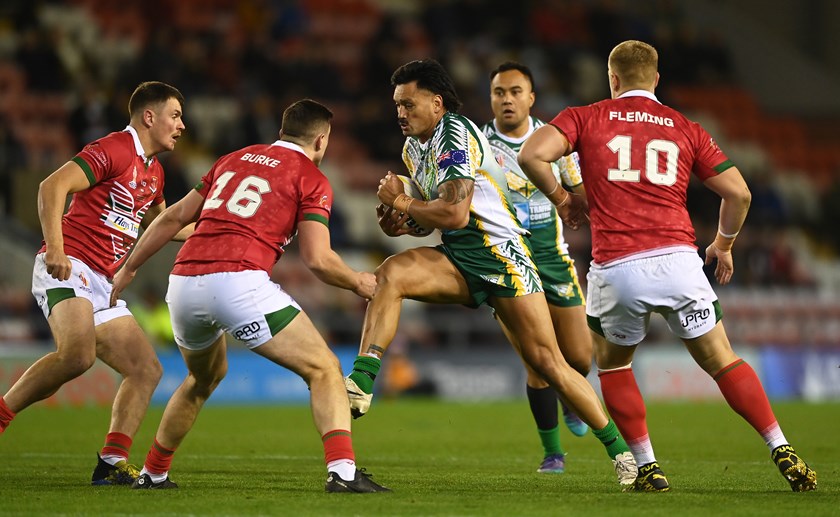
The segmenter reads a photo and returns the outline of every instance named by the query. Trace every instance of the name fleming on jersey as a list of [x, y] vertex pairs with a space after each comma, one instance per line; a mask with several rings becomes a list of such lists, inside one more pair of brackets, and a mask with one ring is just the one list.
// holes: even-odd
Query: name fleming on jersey
[[616, 120], [626, 122], [645, 122], [670, 127], [674, 127], [674, 120], [668, 117], [655, 116], [648, 113], [635, 111], [625, 112], [609, 111], [609, 120]]

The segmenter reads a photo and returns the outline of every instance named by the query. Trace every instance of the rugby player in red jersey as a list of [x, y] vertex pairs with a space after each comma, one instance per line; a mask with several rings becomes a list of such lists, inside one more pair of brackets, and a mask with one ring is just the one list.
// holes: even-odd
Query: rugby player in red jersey
[[794, 491], [807, 491], [816, 489], [816, 473], [795, 453], [782, 432], [757, 375], [750, 366], [733, 352], [723, 327], [721, 307], [703, 270], [686, 204], [687, 185], [692, 174], [722, 198], [716, 239], [705, 249], [706, 265], [717, 259], [715, 276], [720, 285], [730, 282], [733, 273], [732, 246], [748, 212], [751, 194], [739, 171], [700, 125], [690, 121], [678, 112], [661, 104], [653, 93], [659, 81], [657, 51], [647, 43], [630, 40], [615, 46], [608, 59], [608, 75], [612, 98], [585, 107], [569, 108], [557, 115], [548, 126], [538, 129], [523, 146], [517, 159], [530, 179], [553, 201], [564, 220], [573, 227], [583, 222], [585, 212], [582, 198], [557, 188], [557, 181], [551, 173], [550, 162], [577, 150], [589, 205], [593, 262], [588, 274], [587, 313], [605, 403], [635, 457], [639, 472], [632, 489], [638, 491], [667, 491], [670, 487], [655, 457], [647, 428], [645, 406], [631, 368], [633, 353], [646, 334], [651, 313], [661, 314], [698, 364], [714, 379], [729, 405], [759, 433], [771, 452], [772, 458]]
[[[98, 358], [123, 376], [113, 404], [110, 426], [92, 478], [93, 485], [132, 484], [139, 471], [127, 462], [132, 440], [144, 417], [152, 394], [163, 372], [153, 349], [123, 300], [110, 306], [111, 278], [135, 242], [141, 227], [145, 227], [166, 208], [163, 196], [164, 172], [156, 156], [161, 152], [173, 150], [185, 127], [182, 120], [183, 96], [175, 87], [159, 82], [144, 82], [137, 87], [129, 101], [130, 124], [122, 131], [112, 133], [91, 143], [41, 183], [38, 194], [38, 211], [45, 240], [35, 260], [32, 292], [49, 323], [57, 348], [34, 363], [0, 400], [0, 434], [16, 414], [27, 407], [54, 394], [61, 386], [86, 372]], [[67, 195], [73, 195], [69, 210], [64, 214]], [[185, 230], [177, 238], [181, 240], [191, 230]]]
[[221, 157], [192, 192], [168, 209], [143, 235], [129, 259], [114, 278], [113, 303], [144, 262], [187, 225], [196, 221], [196, 229], [177, 255], [167, 295], [175, 338], [190, 373], [169, 400], [142, 471], [133, 488], [176, 488], [168, 476], [173, 454], [193, 425], [201, 408], [227, 372], [225, 331], [232, 334], [254, 352], [300, 375], [310, 388], [313, 419], [323, 442], [328, 474], [326, 492], [385, 492], [390, 490], [370, 480], [370, 475], [356, 468], [350, 429], [350, 409], [339, 362], [301, 307], [268, 276], [294, 235], [298, 236], [302, 261], [320, 280], [370, 299], [377, 283], [372, 273], [353, 271], [331, 248], [328, 224], [334, 195], [327, 179], [318, 168], [328, 146], [332, 113], [324, 106], [307, 98], [291, 105], [284, 111], [280, 139], [272, 144], [253, 145]]

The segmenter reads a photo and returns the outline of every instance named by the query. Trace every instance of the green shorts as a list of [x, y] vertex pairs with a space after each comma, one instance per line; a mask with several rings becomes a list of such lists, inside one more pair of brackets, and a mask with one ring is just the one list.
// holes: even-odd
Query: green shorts
[[585, 300], [574, 264], [574, 260], [568, 255], [562, 255], [555, 248], [553, 252], [549, 250], [542, 253], [535, 253], [534, 259], [537, 265], [547, 300], [549, 304], [561, 307], [572, 307], [585, 305]]
[[544, 291], [526, 238], [508, 240], [496, 246], [467, 250], [454, 250], [444, 245], [437, 246], [452, 262], [465, 278], [473, 301], [469, 306], [477, 307], [486, 302], [489, 297], [517, 297]]

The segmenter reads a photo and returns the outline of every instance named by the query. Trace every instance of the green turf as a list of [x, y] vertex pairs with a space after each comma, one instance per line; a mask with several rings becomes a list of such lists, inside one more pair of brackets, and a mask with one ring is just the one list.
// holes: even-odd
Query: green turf
[[[605, 452], [590, 434], [578, 439], [563, 429], [563, 445], [569, 454], [565, 475], [536, 474], [542, 451], [525, 401], [475, 404], [457, 404], [413, 400], [376, 401], [370, 414], [354, 423], [354, 441], [359, 465], [367, 467], [376, 480], [394, 489], [392, 494], [345, 495], [324, 493], [323, 453], [307, 407], [207, 407], [175, 458], [171, 476], [182, 488], [168, 491], [134, 491], [124, 487], [90, 487], [89, 478], [110, 417], [106, 408], [57, 409], [36, 406], [22, 413], [0, 440], [0, 515], [363, 515], [565, 515], [706, 515], [840, 515], [840, 445], [837, 441], [840, 404], [783, 403], [774, 405], [788, 437], [820, 476], [818, 492], [793, 494], [770, 460], [768, 451], [754, 431], [721, 404], [651, 404], [648, 410], [650, 430], [659, 460], [673, 487], [667, 494], [621, 494]], [[134, 442], [132, 461], [141, 464], [162, 411], [158, 408], [151, 411]]]

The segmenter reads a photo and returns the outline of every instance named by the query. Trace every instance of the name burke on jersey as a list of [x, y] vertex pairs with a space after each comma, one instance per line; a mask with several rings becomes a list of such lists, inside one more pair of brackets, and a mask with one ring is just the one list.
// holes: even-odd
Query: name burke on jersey
[[646, 112], [631, 111], [629, 112], [623, 112], [609, 111], [609, 120], [616, 120], [626, 122], [643, 122], [666, 126], [669, 127], [674, 127], [674, 120], [668, 117], [656, 116]]
[[244, 153], [240, 159], [244, 161], [250, 162], [263, 165], [270, 167], [276, 167], [280, 164], [280, 160], [268, 157], [260, 154]]

